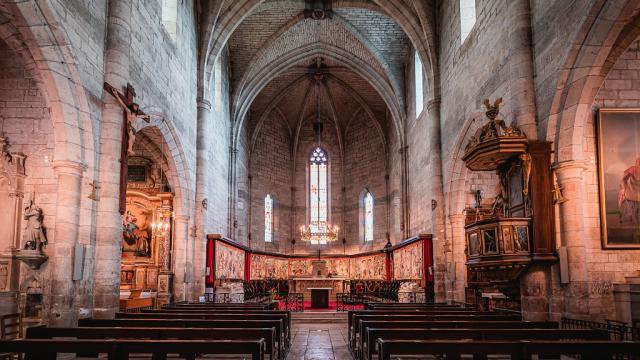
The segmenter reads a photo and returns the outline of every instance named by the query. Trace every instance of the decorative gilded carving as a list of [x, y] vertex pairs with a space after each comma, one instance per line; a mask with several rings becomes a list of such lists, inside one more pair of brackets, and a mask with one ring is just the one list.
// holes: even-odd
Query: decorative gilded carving
[[500, 106], [503, 99], [499, 98], [492, 105], [487, 98], [484, 102], [486, 109], [485, 115], [489, 121], [470, 138], [465, 148], [465, 152], [462, 158], [468, 168], [475, 171], [482, 171], [495, 170], [503, 163], [513, 157], [526, 152], [527, 140], [526, 135], [514, 124], [506, 126], [504, 120], [498, 118]]

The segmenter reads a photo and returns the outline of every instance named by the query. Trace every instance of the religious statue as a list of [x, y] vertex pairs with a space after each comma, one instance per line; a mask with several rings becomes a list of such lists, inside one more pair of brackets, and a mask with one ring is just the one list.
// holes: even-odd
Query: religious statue
[[638, 158], [633, 166], [630, 167], [624, 171], [618, 194], [618, 205], [620, 212], [620, 222], [623, 224], [629, 224], [636, 225], [640, 224], [640, 158]]
[[506, 187], [506, 180], [504, 176], [500, 176], [500, 181], [497, 186], [498, 192], [494, 200], [491, 213], [494, 215], [508, 216], [508, 205]]
[[43, 230], [42, 219], [43, 221], [43, 214], [42, 209], [35, 204], [32, 199], [29, 204], [25, 209], [24, 218], [27, 222], [27, 224], [23, 235], [23, 239], [25, 243], [24, 248], [26, 250], [35, 250], [42, 251], [43, 246], [47, 245], [47, 240]]
[[135, 136], [136, 132], [133, 126], [134, 121], [139, 118], [149, 122], [150, 116], [141, 111], [138, 104], [131, 101], [127, 103], [120, 97], [118, 91], [114, 88], [110, 88], [112, 94], [124, 109], [126, 113], [127, 124], [128, 138], [128, 149], [127, 151], [130, 156], [135, 154], [133, 150], [133, 145], [135, 141]]

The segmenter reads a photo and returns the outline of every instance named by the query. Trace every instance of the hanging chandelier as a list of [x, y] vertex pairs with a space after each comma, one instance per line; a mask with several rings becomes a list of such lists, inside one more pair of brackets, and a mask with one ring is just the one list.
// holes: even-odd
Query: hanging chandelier
[[331, 224], [325, 221], [313, 221], [308, 227], [303, 224], [300, 228], [300, 232], [301, 240], [308, 243], [316, 245], [322, 245], [333, 242], [337, 241], [338, 237], [339, 227]]

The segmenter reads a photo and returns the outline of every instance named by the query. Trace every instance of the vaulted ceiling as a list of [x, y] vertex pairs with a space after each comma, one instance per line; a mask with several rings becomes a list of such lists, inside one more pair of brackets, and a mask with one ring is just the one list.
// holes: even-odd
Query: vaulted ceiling
[[[305, 1], [272, 1], [260, 3], [239, 25], [228, 40], [230, 63], [232, 103], [232, 116], [237, 121], [247, 121], [250, 137], [258, 130], [262, 119], [275, 112], [293, 137], [301, 123], [315, 113], [317, 92], [319, 87], [322, 118], [330, 119], [344, 135], [353, 116], [361, 111], [367, 113], [375, 126], [385, 131], [392, 124], [400, 131], [397, 122], [405, 108], [405, 66], [410, 59], [411, 44], [402, 28], [374, 4], [366, 1], [334, 2], [331, 9], [325, 8], [324, 19], [315, 19], [305, 15]], [[320, 60], [322, 64], [323, 80], [318, 88], [313, 74]]]

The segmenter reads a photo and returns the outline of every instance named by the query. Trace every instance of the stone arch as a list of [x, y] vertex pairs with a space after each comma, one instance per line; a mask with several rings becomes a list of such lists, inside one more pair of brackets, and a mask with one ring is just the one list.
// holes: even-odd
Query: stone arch
[[55, 148], [54, 157], [55, 161], [68, 161], [94, 167], [94, 158], [95, 142], [86, 92], [82, 84], [74, 56], [69, 47], [69, 39], [55, 16], [55, 12], [49, 3], [30, 0], [18, 3], [12, 3], [0, 6], [0, 17], [7, 21], [0, 23], [0, 37], [18, 54], [24, 58], [26, 66], [32, 66], [41, 85], [46, 103], [50, 110], [54, 128]]
[[347, 51], [328, 44], [323, 44], [322, 49], [311, 45], [300, 47], [289, 53], [270, 69], [261, 69], [255, 76], [252, 82], [253, 84], [247, 88], [252, 89], [250, 93], [237, 100], [233, 116], [236, 120], [233, 133], [233, 143], [237, 143], [244, 118], [254, 98], [259, 94], [260, 90], [266, 86], [271, 79], [277, 76], [293, 65], [305, 60], [319, 56], [325, 56], [339, 62], [343, 63], [363, 78], [368, 80], [373, 87], [381, 96], [389, 108], [393, 118], [394, 124], [402, 142], [403, 140], [402, 122], [404, 119], [404, 111], [395, 97], [392, 89], [385, 79], [374, 70], [365, 62], [352, 58]]
[[182, 145], [172, 124], [164, 117], [162, 113], [156, 112], [151, 109], [146, 112], [153, 115], [149, 123], [138, 121], [136, 124], [136, 131], [144, 133], [146, 129], [156, 129], [160, 134], [164, 143], [165, 149], [158, 149], [156, 144], [148, 140], [145, 142], [148, 146], [152, 146], [156, 147], [155, 151], [164, 155], [162, 160], [169, 170], [174, 185], [175, 197], [177, 200], [175, 203], [175, 213], [182, 215], [190, 215], [193, 199], [191, 199], [192, 189], [192, 181], [183, 149]]
[[582, 161], [584, 129], [587, 119], [591, 116], [594, 100], [609, 71], [619, 57], [640, 33], [640, 0], [630, 0], [624, 2], [595, 2], [577, 34], [562, 71], [550, 111], [545, 137], [555, 145], [555, 162], [560, 163], [575, 160]]
[[[388, 79], [395, 94], [402, 104], [404, 97], [402, 90], [402, 82], [395, 74], [391, 72], [390, 66], [379, 51], [375, 47], [363, 34], [345, 19], [336, 13], [328, 26], [334, 26], [344, 28], [348, 34], [355, 38], [354, 43], [360, 43], [366, 50], [366, 55], [370, 55], [371, 59], [370, 63], [375, 63], [380, 67], [379, 71]], [[303, 14], [300, 14], [291, 19], [268, 39], [257, 52], [250, 61], [244, 74], [238, 85], [239, 93], [242, 93], [245, 84], [254, 76], [253, 71], [264, 67], [264, 63], [271, 63], [272, 61], [268, 59], [270, 55], [277, 51], [282, 46], [277, 46], [276, 42], [289, 32], [295, 26], [303, 26], [302, 22], [305, 21]], [[288, 56], [285, 49], [285, 53], [275, 58]], [[304, 39], [308, 41], [315, 41], [310, 39]]]
[[[334, 8], [347, 7], [365, 8], [382, 12], [398, 23], [420, 55], [425, 67], [425, 72], [428, 76], [428, 89], [432, 90], [434, 99], [439, 97], [436, 38], [434, 26], [435, 22], [428, 14], [427, 8], [432, 7], [432, 4], [413, 7], [398, 0], [374, 0], [375, 5], [356, 0], [349, 1], [337, 1], [333, 3]], [[245, 18], [249, 16], [264, 0], [234, 1], [228, 8], [222, 9], [222, 3], [213, 4], [207, 13], [207, 18], [204, 22], [202, 38], [200, 45], [200, 52], [202, 56], [198, 67], [199, 97], [204, 98], [206, 86], [206, 79], [210, 78], [215, 61], [221, 52], [233, 32]]]
[[445, 248], [445, 273], [450, 277], [445, 279], [445, 288], [450, 299], [463, 300], [463, 291], [466, 280], [466, 273], [464, 269], [464, 249], [465, 245], [464, 220], [465, 197], [467, 193], [467, 185], [471, 177], [471, 173], [466, 167], [462, 159], [467, 141], [483, 126], [484, 111], [477, 109], [469, 115], [456, 139], [455, 146], [451, 154], [451, 161], [444, 175], [445, 182], [443, 189], [445, 212], [444, 210], [445, 219], [446, 237], [445, 244], [449, 244]]

